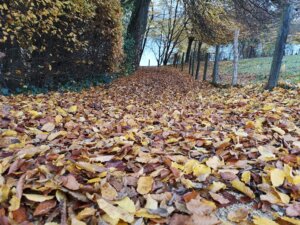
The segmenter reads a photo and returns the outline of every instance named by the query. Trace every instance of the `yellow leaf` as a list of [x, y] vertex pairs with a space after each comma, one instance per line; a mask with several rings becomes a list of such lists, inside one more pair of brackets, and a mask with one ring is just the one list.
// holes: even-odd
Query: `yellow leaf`
[[28, 112], [31, 116], [33, 119], [39, 118], [43, 115], [42, 114], [41, 112], [38, 112], [34, 110], [29, 110]]
[[6, 200], [7, 202], [7, 200], [9, 196], [10, 189], [8, 185], [2, 185], [2, 186], [0, 185], [1, 186], [0, 189], [0, 203], [4, 203]]
[[241, 180], [245, 183], [248, 184], [250, 182], [251, 178], [251, 172], [250, 171], [246, 171], [244, 172], [243, 172]]
[[4, 131], [1, 135], [5, 137], [16, 137], [17, 136], [17, 132], [13, 130], [8, 130]]
[[192, 174], [194, 170], [194, 168], [200, 164], [199, 161], [192, 159], [193, 160], [189, 160], [185, 163], [184, 168], [184, 172], [187, 174]]
[[130, 213], [134, 213], [133, 214], [136, 212], [136, 208], [134, 203], [130, 198], [126, 197], [125, 198], [119, 201], [115, 201], [114, 203], [118, 205], [121, 208], [125, 210]]
[[231, 181], [232, 186], [239, 191], [243, 193], [249, 197], [253, 199], [255, 198], [255, 196], [252, 190], [248, 187], [242, 182], [238, 179], [234, 179], [236, 180]]
[[214, 180], [213, 184], [210, 185], [209, 188], [210, 191], [215, 193], [221, 190], [226, 188], [226, 185], [224, 183], [220, 182], [215, 182]]
[[118, 194], [114, 187], [113, 187], [108, 183], [107, 182], [101, 186], [101, 194], [104, 199], [110, 200], [114, 200], [117, 196]]
[[180, 180], [183, 185], [187, 188], [190, 189], [190, 188], [194, 188], [195, 186], [195, 185], [191, 180], [187, 179], [186, 179], [183, 177], [181, 177]]
[[263, 217], [254, 216], [253, 219], [253, 223], [256, 225], [279, 225], [279, 224], [267, 218]]
[[274, 127], [271, 129], [281, 135], [285, 135], [286, 132], [282, 129], [278, 127]]
[[[293, 168], [286, 164], [284, 164], [284, 169], [283, 169], [285, 173], [285, 176], [287, 180], [289, 183], [293, 183], [293, 179], [294, 179], [293, 174]], [[300, 180], [299, 178], [299, 182], [300, 184]], [[296, 186], [297, 184], [294, 183]], [[300, 176], [299, 177], [300, 179]]]
[[273, 104], [268, 104], [264, 105], [265, 106], [261, 109], [264, 111], [270, 111], [274, 109], [275, 107], [275, 105]]
[[175, 139], [177, 138], [170, 138], [166, 140], [166, 143], [169, 144], [175, 143], [179, 141], [181, 139], [179, 138]]
[[197, 177], [203, 175], [205, 176], [205, 178], [211, 174], [211, 170], [208, 166], [201, 164], [199, 164], [199, 165], [193, 168], [193, 175]]
[[77, 106], [75, 105], [73, 106], [71, 106], [68, 110], [69, 113], [76, 113], [77, 111]]
[[129, 213], [125, 210], [119, 207], [116, 207], [109, 203], [103, 199], [98, 199], [97, 202], [100, 209], [101, 209], [112, 218], [115, 219], [121, 219], [126, 222], [131, 223], [134, 221], [134, 216]]
[[17, 198], [19, 197], [13, 196], [10, 201], [9, 211], [14, 211], [19, 209], [20, 207], [21, 199]]
[[179, 164], [175, 162], [172, 162], [171, 167], [181, 170], [184, 170], [184, 166]]
[[270, 174], [272, 185], [275, 187], [281, 186], [284, 182], [285, 176], [285, 172], [282, 170], [276, 168], [270, 171], [272, 172]]
[[60, 202], [62, 202], [66, 200], [66, 196], [62, 191], [58, 190], [57, 190], [55, 195], [57, 200]]
[[300, 175], [296, 175], [298, 176], [294, 176], [292, 179], [292, 183], [295, 185], [296, 185], [300, 184]]
[[290, 223], [294, 225], [300, 225], [300, 220], [294, 218], [284, 217], [279, 218]]
[[56, 109], [59, 114], [64, 117], [68, 115], [67, 112], [63, 109], [59, 107]]
[[76, 165], [78, 168], [83, 169], [89, 172], [94, 173], [95, 173], [103, 167], [98, 166], [98, 165], [85, 162], [77, 162]]
[[146, 209], [142, 209], [138, 210], [135, 214], [136, 217], [139, 217], [151, 219], [159, 219], [160, 217], [160, 216], [148, 213], [148, 210]]
[[55, 118], [55, 122], [58, 124], [62, 122], [63, 117], [61, 115], [57, 115]]
[[121, 219], [117, 218], [112, 218], [107, 214], [103, 214], [105, 215], [101, 216], [104, 221], [108, 224], [113, 225], [119, 225], [119, 220]]
[[146, 177], [140, 177], [138, 181], [138, 183], [137, 192], [143, 195], [146, 194], [148, 194], [152, 189], [152, 188], [154, 181], [152, 177], [148, 176]]
[[95, 215], [95, 214], [97, 211], [96, 209], [89, 207], [87, 208], [86, 208], [79, 212], [77, 216], [76, 217], [78, 220], [82, 220], [88, 217]]
[[97, 177], [98, 178], [94, 178], [87, 181], [87, 183], [91, 184], [92, 183], [99, 183], [101, 180], [101, 178]]
[[67, 132], [65, 131], [58, 131], [60, 132], [52, 133], [50, 134], [47, 139], [50, 141], [51, 141], [59, 137], [66, 136], [67, 134]]
[[53, 199], [55, 197], [53, 196], [47, 196], [36, 194], [22, 194], [29, 200], [35, 202], [42, 202]]

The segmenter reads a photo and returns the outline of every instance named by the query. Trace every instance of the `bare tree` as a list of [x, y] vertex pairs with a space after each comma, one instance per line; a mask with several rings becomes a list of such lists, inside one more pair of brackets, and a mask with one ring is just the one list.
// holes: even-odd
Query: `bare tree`
[[185, 31], [188, 20], [183, 7], [180, 0], [163, 0], [160, 7], [162, 11], [161, 15], [156, 17], [153, 22], [153, 26], [155, 26], [155, 30], [150, 34], [153, 41], [152, 50], [154, 52], [158, 65], [167, 65], [179, 44], [185, 40], [184, 31]]

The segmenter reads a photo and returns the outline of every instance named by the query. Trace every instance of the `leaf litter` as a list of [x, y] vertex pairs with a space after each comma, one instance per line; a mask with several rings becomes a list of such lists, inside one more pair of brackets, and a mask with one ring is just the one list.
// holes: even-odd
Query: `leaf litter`
[[287, 90], [279, 88], [271, 93], [263, 90], [262, 86], [251, 85], [240, 88], [224, 89], [216, 88], [206, 83], [192, 81], [191, 77], [169, 68], [139, 70], [135, 75], [119, 79], [107, 87], [96, 87], [77, 93], [51, 93], [32, 96], [21, 95], [10, 97], [0, 96], [0, 224], [45, 224], [49, 225], [62, 224], [82, 225], [87, 224], [137, 224], [205, 225], [216, 224], [274, 224], [287, 225], [300, 224], [300, 167], [300, 89]]

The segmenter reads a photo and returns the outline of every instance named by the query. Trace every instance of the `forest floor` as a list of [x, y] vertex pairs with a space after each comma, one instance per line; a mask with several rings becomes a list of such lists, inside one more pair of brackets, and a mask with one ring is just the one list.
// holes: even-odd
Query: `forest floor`
[[207, 83], [196, 82], [188, 75], [171, 68], [139, 70], [132, 76], [119, 79], [104, 87], [99, 86], [77, 93], [51, 93], [34, 96], [21, 95], [10, 97], [0, 97], [0, 224], [70, 224], [74, 225], [95, 224], [137, 224], [203, 225], [224, 224], [288, 225], [300, 223], [300, 204], [299, 200], [300, 194], [300, 89], [287, 90], [279, 88], [271, 92], [264, 91], [262, 86], [255, 85], [226, 89], [216, 88]]

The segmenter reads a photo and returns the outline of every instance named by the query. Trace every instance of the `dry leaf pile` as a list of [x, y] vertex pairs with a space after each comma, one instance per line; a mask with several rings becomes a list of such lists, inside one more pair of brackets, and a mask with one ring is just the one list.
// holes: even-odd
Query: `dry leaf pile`
[[[130, 77], [119, 79], [109, 87], [97, 87], [78, 93], [50, 93], [46, 95], [30, 96], [0, 97], [0, 224], [45, 224], [49, 225], [62, 224], [82, 225], [87, 224], [135, 224], [208, 225], [218, 224], [295, 225], [300, 224], [300, 168], [300, 91], [278, 89], [271, 93], [262, 91], [262, 87], [252, 86], [229, 89], [217, 89], [205, 83], [196, 83], [189, 77], [171, 69], [144, 69]], [[252, 208], [243, 207], [231, 211], [222, 219], [217, 212], [237, 203], [252, 204]], [[268, 212], [268, 216], [253, 215], [252, 210]]]

